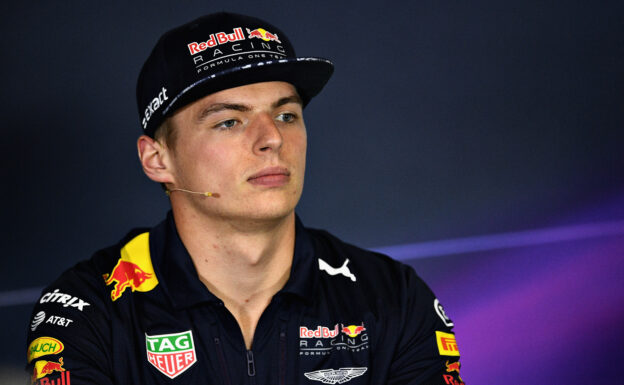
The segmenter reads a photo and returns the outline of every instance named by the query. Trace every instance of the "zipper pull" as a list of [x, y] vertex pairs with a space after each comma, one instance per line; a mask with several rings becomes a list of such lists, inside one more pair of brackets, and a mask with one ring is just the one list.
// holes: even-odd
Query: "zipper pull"
[[253, 352], [250, 350], [248, 350], [247, 353], [247, 362], [248, 376], [252, 377], [255, 376], [255, 365], [253, 356]]

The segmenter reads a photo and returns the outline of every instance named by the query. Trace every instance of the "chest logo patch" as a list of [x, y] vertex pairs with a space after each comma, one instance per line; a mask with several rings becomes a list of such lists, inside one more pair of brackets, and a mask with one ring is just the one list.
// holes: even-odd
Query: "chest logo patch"
[[147, 357], [148, 361], [162, 373], [172, 379], [178, 376], [192, 366], [197, 360], [193, 340], [192, 331], [189, 330], [185, 332], [150, 336], [146, 334], [146, 341]]
[[318, 370], [318, 371], [303, 373], [308, 379], [321, 382], [325, 384], [342, 384], [347, 382], [354, 378], [361, 376], [367, 371], [366, 367], [352, 367], [348, 368], [332, 369]]
[[326, 262], [318, 257], [319, 269], [326, 272], [330, 275], [334, 276], [339, 274], [343, 275], [348, 278], [350, 278], [354, 283], [356, 280], [356, 276], [351, 272], [347, 266], [349, 259], [347, 258], [341, 267], [337, 268], [331, 266]]
[[126, 289], [130, 288], [132, 292], [136, 291], [147, 292], [155, 288], [159, 284], [152, 265], [149, 248], [149, 233], [146, 232], [139, 235], [134, 238], [121, 249], [121, 255], [117, 263], [110, 274], [103, 274], [103, 278], [107, 286], [115, 283], [111, 292], [111, 298], [114, 302], [121, 297]]
[[305, 326], [300, 326], [299, 331], [300, 338], [299, 341], [299, 356], [322, 356], [331, 354], [335, 351], [339, 351], [343, 350], [355, 353], [369, 349], [369, 338], [367, 328], [364, 327], [364, 323], [362, 321], [359, 325], [353, 325], [335, 324], [333, 328], [318, 325], [315, 329], [310, 329]]

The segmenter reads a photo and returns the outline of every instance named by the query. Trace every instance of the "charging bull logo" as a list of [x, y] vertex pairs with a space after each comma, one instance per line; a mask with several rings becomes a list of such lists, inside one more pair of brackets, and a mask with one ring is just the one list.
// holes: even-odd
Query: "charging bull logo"
[[262, 28], [258, 28], [253, 30], [246, 28], [248, 34], [248, 38], [258, 38], [262, 40], [267, 42], [270, 41], [275, 41], [278, 43], [282, 43], [279, 39], [277, 34], [274, 34]]
[[459, 374], [460, 374], [460, 367], [461, 365], [459, 361], [449, 363], [449, 361], [446, 361], [446, 372], [450, 373], [455, 371], [457, 374], [458, 379], [463, 382]]
[[63, 367], [64, 363], [63, 362], [63, 358], [61, 357], [58, 362], [48, 361], [43, 360], [35, 362], [35, 365], [32, 377], [31, 379], [33, 383], [37, 380], [51, 374], [55, 371], [62, 372], [66, 370]]
[[121, 256], [117, 263], [110, 274], [102, 274], [107, 286], [115, 283], [110, 298], [114, 301], [121, 297], [127, 288], [131, 288], [132, 292], [136, 291], [147, 292], [155, 288], [158, 284], [152, 264], [149, 249], [149, 233], [146, 232], [139, 235], [126, 244], [121, 250]]

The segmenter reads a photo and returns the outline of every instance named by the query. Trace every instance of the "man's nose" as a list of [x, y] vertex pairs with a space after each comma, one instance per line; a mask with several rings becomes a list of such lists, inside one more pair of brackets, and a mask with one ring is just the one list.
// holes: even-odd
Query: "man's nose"
[[255, 120], [253, 124], [253, 131], [256, 136], [254, 146], [254, 152], [261, 154], [275, 151], [279, 151], [283, 143], [283, 137], [279, 128], [276, 123], [268, 113], [261, 113]]

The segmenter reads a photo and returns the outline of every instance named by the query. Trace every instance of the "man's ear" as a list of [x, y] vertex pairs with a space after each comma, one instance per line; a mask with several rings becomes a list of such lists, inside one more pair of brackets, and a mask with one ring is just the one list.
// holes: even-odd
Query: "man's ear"
[[169, 157], [169, 149], [158, 141], [145, 135], [141, 135], [138, 139], [137, 146], [139, 158], [144, 172], [153, 181], [161, 183], [174, 183], [171, 167], [171, 163]]

